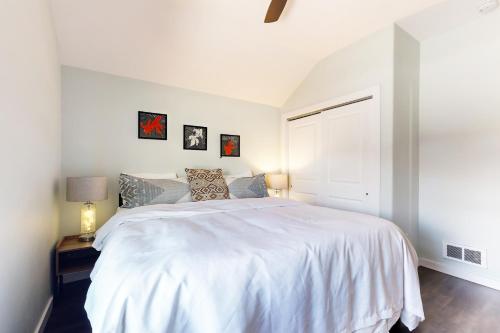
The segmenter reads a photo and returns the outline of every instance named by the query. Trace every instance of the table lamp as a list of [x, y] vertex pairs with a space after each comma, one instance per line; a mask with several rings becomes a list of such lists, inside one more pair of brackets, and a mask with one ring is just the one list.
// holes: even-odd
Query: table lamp
[[82, 202], [84, 203], [81, 209], [81, 230], [79, 240], [85, 242], [93, 240], [96, 227], [96, 207], [93, 201], [98, 201], [107, 200], [108, 196], [107, 185], [107, 177], [68, 177], [67, 179], [66, 200], [70, 202]]
[[279, 196], [280, 192], [284, 189], [288, 189], [288, 175], [286, 174], [269, 174], [268, 176], [268, 180], [269, 188], [273, 189], [275, 192], [275, 196]]

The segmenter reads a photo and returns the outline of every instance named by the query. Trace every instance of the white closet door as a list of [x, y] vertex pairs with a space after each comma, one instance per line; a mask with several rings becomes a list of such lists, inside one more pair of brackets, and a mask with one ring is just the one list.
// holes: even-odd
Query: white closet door
[[379, 109], [374, 100], [367, 100], [321, 113], [322, 137], [321, 157], [317, 163], [321, 168], [322, 177], [319, 200], [320, 204], [336, 208], [366, 213], [374, 215], [379, 215], [380, 204], [379, 200], [380, 184], [380, 116]]
[[320, 188], [321, 170], [321, 166], [318, 162], [320, 158], [321, 140], [320, 115], [315, 115], [289, 122], [288, 134], [289, 144], [289, 167], [290, 190], [289, 195], [290, 199], [303, 201], [311, 203], [316, 203]]

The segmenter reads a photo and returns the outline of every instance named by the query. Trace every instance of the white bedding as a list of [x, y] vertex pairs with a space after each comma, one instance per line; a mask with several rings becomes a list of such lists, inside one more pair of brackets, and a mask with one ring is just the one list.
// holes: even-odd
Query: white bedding
[[270, 332], [386, 332], [398, 317], [412, 330], [424, 319], [417, 270], [417, 256], [411, 244], [393, 223], [374, 217], [273, 198], [199, 202], [149, 206], [119, 211], [98, 231], [94, 246], [102, 252], [91, 275], [92, 280], [85, 306], [94, 332], [201, 332], [205, 333]]

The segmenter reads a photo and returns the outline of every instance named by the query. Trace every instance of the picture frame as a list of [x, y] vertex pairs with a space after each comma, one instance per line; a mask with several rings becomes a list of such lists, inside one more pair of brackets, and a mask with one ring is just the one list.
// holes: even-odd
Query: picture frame
[[220, 157], [240, 157], [241, 153], [241, 144], [240, 135], [226, 134], [221, 134], [220, 137]]
[[202, 126], [188, 125], [184, 125], [183, 130], [183, 150], [191, 150], [206, 151], [208, 147], [208, 131], [207, 127]]
[[138, 111], [138, 138], [140, 139], [163, 140], [167, 140], [168, 115], [166, 114], [155, 113], [143, 111]]

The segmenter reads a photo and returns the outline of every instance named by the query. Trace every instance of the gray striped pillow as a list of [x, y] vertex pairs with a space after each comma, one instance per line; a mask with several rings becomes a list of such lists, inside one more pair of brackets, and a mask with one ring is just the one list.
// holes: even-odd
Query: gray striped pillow
[[183, 202], [188, 202], [192, 201], [191, 197], [190, 188], [185, 178], [169, 179], [145, 179], [125, 174], [121, 174], [119, 180], [120, 193], [123, 202], [122, 207], [125, 208], [130, 208], [158, 204], [171, 204]]
[[237, 178], [229, 176], [225, 177], [229, 190], [230, 198], [234, 199], [235, 198], [239, 199], [248, 198], [261, 198], [269, 196], [265, 179], [265, 174], [261, 174], [251, 177], [241, 177]]

